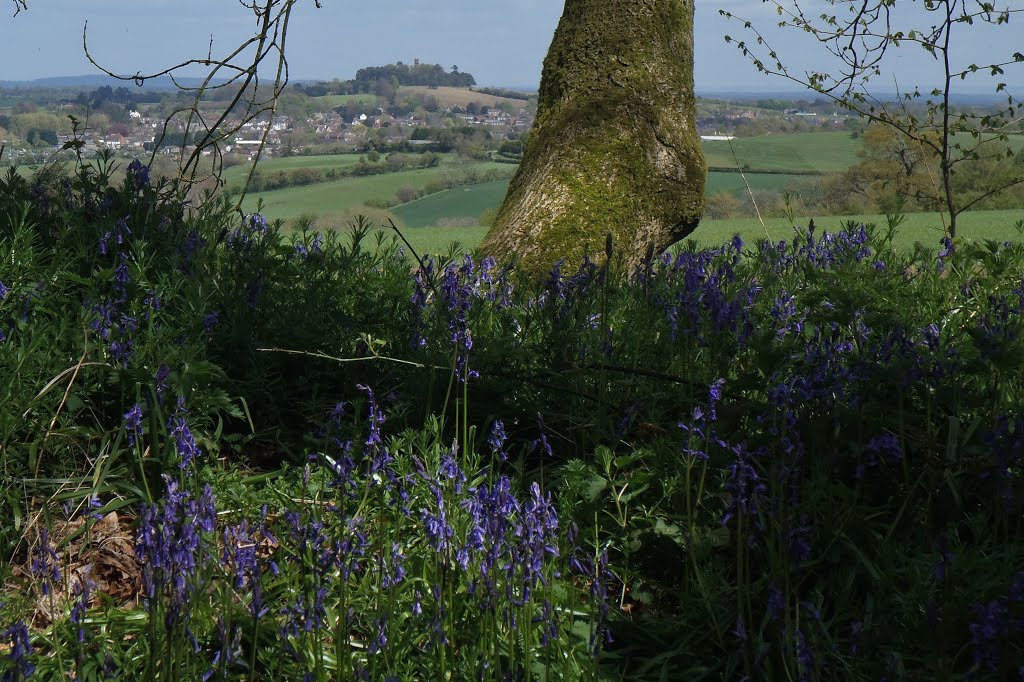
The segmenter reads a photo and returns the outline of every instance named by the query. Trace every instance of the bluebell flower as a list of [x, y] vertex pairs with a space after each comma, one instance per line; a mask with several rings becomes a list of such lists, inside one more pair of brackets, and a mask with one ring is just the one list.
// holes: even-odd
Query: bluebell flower
[[2, 637], [10, 643], [10, 650], [7, 656], [13, 669], [5, 672], [3, 678], [4, 682], [27, 679], [35, 672], [35, 667], [29, 659], [33, 651], [27, 626], [23, 621], [18, 621], [3, 632]]
[[42, 591], [44, 595], [50, 595], [53, 585], [61, 581], [60, 559], [56, 552], [51, 544], [48, 529], [44, 528], [40, 531], [38, 544], [32, 549], [31, 573], [42, 581]]
[[192, 579], [209, 559], [205, 549], [204, 537], [213, 532], [216, 518], [216, 500], [209, 485], [205, 485], [199, 497], [179, 488], [177, 481], [164, 474], [166, 490], [162, 502], [142, 506], [135, 546], [135, 554], [143, 563], [143, 592], [152, 609], [159, 602], [166, 603], [165, 624], [170, 628], [188, 618], [190, 602], [195, 589]]
[[186, 409], [184, 397], [179, 396], [175, 410], [168, 418], [166, 425], [170, 436], [174, 439], [176, 451], [180, 459], [179, 468], [186, 469], [195, 457], [201, 456], [201, 451], [187, 423], [188, 410]]
[[1002, 644], [1007, 641], [1011, 628], [1011, 624], [1005, 600], [997, 599], [984, 604], [973, 604], [974, 620], [970, 623], [969, 628], [971, 639], [971, 648], [975, 666], [990, 672], [998, 670], [1001, 656]]
[[170, 368], [165, 364], [161, 364], [158, 368], [154, 376], [154, 387], [158, 403], [162, 406], [164, 403], [166, 393], [169, 387]]
[[393, 458], [383, 441], [381, 427], [386, 418], [384, 412], [379, 407], [374, 392], [369, 386], [357, 384], [357, 388], [367, 394], [367, 419], [369, 430], [365, 443], [364, 454], [370, 465], [369, 471], [371, 475], [387, 472], [389, 480], [395, 475], [389, 468]]
[[0, 280], [0, 302], [4, 302], [12, 289], [6, 285]]
[[500, 461], [505, 461], [507, 456], [504, 450], [504, 445], [507, 439], [503, 421], [499, 419], [495, 419], [491, 426], [490, 434], [488, 438], [488, 443], [491, 448], [493, 453], [497, 456]]
[[376, 633], [369, 645], [368, 653], [372, 655], [381, 651], [386, 647], [388, 642], [387, 633], [387, 626], [388, 622], [386, 617], [382, 616], [375, 620]]
[[142, 423], [143, 415], [142, 410], [139, 404], [135, 403], [124, 416], [124, 427], [127, 437], [129, 446], [135, 446], [138, 437], [142, 436]]
[[84, 619], [90, 604], [92, 592], [96, 586], [94, 582], [89, 578], [89, 573], [92, 569], [87, 567], [85, 571], [81, 576], [74, 586], [73, 591], [75, 598], [71, 609], [70, 620], [72, 624], [76, 625], [76, 632], [78, 644], [84, 643], [85, 639], [85, 627]]
[[149, 187], [150, 181], [150, 168], [135, 158], [128, 166], [126, 170], [126, 180], [130, 191], [136, 192]]

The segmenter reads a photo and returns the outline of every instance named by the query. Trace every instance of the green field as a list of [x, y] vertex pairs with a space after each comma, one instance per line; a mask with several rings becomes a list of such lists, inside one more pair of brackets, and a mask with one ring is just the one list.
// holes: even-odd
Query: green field
[[399, 188], [407, 185], [422, 188], [432, 181], [441, 179], [445, 174], [455, 174], [471, 170], [482, 172], [493, 169], [505, 172], [509, 170], [509, 165], [490, 162], [480, 162], [461, 165], [447, 164], [433, 168], [410, 170], [373, 176], [345, 178], [341, 180], [247, 195], [244, 208], [248, 211], [254, 210], [258, 200], [263, 200], [265, 214], [270, 218], [291, 219], [304, 215], [350, 215], [354, 212], [359, 212], [368, 199], [392, 199]]
[[[358, 163], [361, 155], [357, 154], [341, 154], [335, 155], [277, 157], [261, 159], [258, 165], [259, 172], [268, 173], [285, 170], [293, 170], [303, 168], [325, 169], [349, 167]], [[249, 172], [250, 164], [242, 164], [228, 168], [224, 171], [223, 178], [226, 184], [230, 185], [242, 182]]]
[[[404, 225], [412, 227], [424, 227], [435, 225], [442, 219], [451, 218], [479, 217], [482, 212], [489, 208], [497, 208], [504, 198], [509, 181], [502, 180], [438, 193], [395, 207], [392, 211]], [[709, 173], [706, 191], [708, 195], [724, 191], [743, 195], [746, 191], [742, 176], [737, 173]], [[768, 189], [783, 190], [790, 181], [805, 179], [805, 176], [781, 174], [746, 174], [746, 179], [752, 189]]]
[[751, 169], [770, 170], [812, 170], [824, 172], [841, 171], [859, 161], [856, 153], [860, 146], [860, 141], [847, 132], [815, 132], [771, 135], [735, 139], [731, 142], [737, 158], [734, 158], [729, 141], [704, 141], [702, 145], [708, 165], [733, 168], [748, 165]]
[[437, 224], [439, 220], [446, 218], [478, 218], [487, 208], [497, 208], [504, 198], [510, 180], [496, 181], [443, 191], [396, 207], [391, 209], [404, 225], [412, 227], [425, 227]]
[[[690, 237], [704, 247], [722, 245], [737, 234], [750, 246], [767, 236], [775, 241], [792, 239], [793, 229], [784, 218], [766, 219], [764, 228], [757, 219], [736, 219], [704, 220]], [[1021, 241], [1024, 237], [1013, 227], [1016, 222], [1024, 219], [1024, 209], [969, 212], [961, 216], [958, 226], [961, 238], [968, 241], [991, 239], [1001, 242], [1006, 240]], [[459, 242], [463, 248], [475, 248], [488, 230], [483, 227], [453, 227], [449, 228], [409, 228], [403, 232], [415, 249], [421, 253], [442, 253], [448, 251], [453, 242]], [[897, 247], [909, 249], [917, 242], [936, 249], [943, 234], [941, 220], [937, 214], [910, 214], [898, 231], [896, 241]], [[819, 230], [837, 231], [846, 220], [877, 224], [882, 229], [886, 223], [885, 215], [861, 215], [855, 216], [813, 217]], [[797, 223], [805, 226], [808, 218], [798, 218]]]
[[374, 106], [377, 102], [377, 97], [373, 94], [352, 94], [350, 95], [329, 95], [311, 98], [312, 101], [320, 105], [321, 109], [327, 108], [331, 108], [348, 104], [362, 104], [368, 106]]

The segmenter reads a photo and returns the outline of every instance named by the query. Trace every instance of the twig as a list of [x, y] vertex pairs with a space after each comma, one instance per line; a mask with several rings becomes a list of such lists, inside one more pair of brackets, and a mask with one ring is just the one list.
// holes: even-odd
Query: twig
[[738, 158], [732, 143], [732, 137], [727, 135], [729, 146], [737, 168], [746, 188], [758, 219], [765, 233], [767, 239], [771, 242], [771, 238], [760, 212], [750, 186], [742, 169], [739, 163]]

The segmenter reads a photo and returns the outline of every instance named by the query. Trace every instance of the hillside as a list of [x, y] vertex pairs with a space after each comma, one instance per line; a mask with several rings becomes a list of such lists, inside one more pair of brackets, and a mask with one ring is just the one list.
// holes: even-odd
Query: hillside
[[465, 88], [442, 87], [432, 88], [425, 86], [403, 86], [398, 90], [397, 99], [402, 100], [412, 97], [433, 97], [437, 99], [439, 106], [445, 108], [457, 106], [464, 108], [473, 101], [479, 106], [497, 107], [506, 104], [517, 108], [526, 106], [527, 101], [485, 94]]

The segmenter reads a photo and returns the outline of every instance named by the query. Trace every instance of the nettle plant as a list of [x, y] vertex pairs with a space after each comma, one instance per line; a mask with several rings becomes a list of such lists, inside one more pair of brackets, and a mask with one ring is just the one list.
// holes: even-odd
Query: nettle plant
[[[845, 10], [835, 13], [810, 14], [800, 3], [762, 0], [778, 12], [778, 28], [803, 32], [812, 38], [836, 65], [832, 72], [816, 68], [801, 72], [787, 62], [785, 52], [775, 46], [782, 40], [769, 32], [765, 23], [745, 19], [728, 10], [720, 10], [721, 16], [738, 21], [753, 38], [745, 40], [726, 35], [725, 41], [735, 45], [758, 71], [794, 82], [873, 122], [881, 123], [898, 131], [903, 157], [917, 157], [932, 168], [931, 189], [918, 191], [913, 198], [932, 207], [943, 216], [947, 236], [956, 239], [959, 215], [991, 196], [1024, 182], [1020, 168], [1011, 166], [1009, 172], [992, 178], [985, 190], [965, 196], [955, 190], [955, 175], [969, 165], [1011, 158], [1015, 151], [1006, 143], [1021, 114], [1021, 101], [1007, 89], [1006, 69], [1024, 64], [1024, 54], [1014, 46], [993, 60], [975, 64], [966, 33], [1012, 31], [1011, 21], [1024, 10], [1009, 3], [982, 2], [975, 0], [925, 0], [915, 3], [875, 0], [860, 3], [828, 2]], [[916, 46], [932, 58], [933, 69], [924, 68], [927, 85], [917, 84], [903, 93], [897, 81], [895, 97], [877, 94], [888, 86], [877, 83], [898, 55]], [[989, 77], [994, 92], [1006, 102], [980, 108], [956, 104], [957, 91], [966, 81]]]

